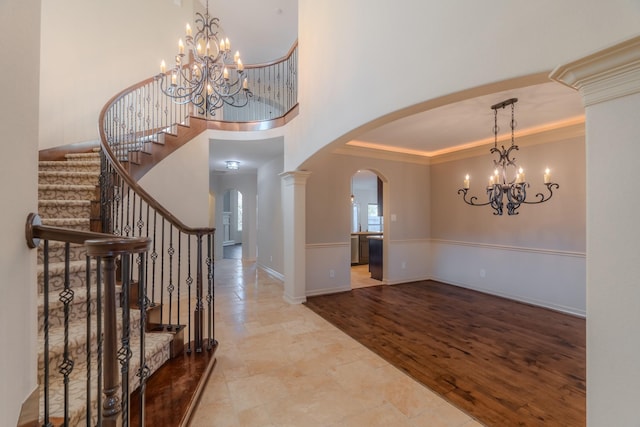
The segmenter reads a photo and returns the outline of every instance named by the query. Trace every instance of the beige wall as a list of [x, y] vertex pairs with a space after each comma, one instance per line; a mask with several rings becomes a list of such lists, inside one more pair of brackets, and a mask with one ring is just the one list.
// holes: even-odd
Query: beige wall
[[202, 133], [164, 159], [139, 180], [139, 184], [153, 197], [176, 217], [188, 227], [209, 227], [209, 143], [206, 133]]
[[[549, 202], [538, 205], [522, 205], [518, 215], [508, 216], [506, 210], [503, 216], [495, 216], [491, 207], [472, 207], [465, 204], [456, 191], [462, 187], [465, 174], [469, 174], [471, 183], [469, 194], [477, 196], [479, 203], [486, 202], [485, 186], [494, 169], [493, 161], [497, 156], [489, 154], [489, 146], [473, 152], [475, 156], [442, 163], [434, 163], [431, 168], [432, 190], [432, 238], [437, 239], [562, 251], [585, 252], [585, 224], [586, 218], [585, 203], [585, 166], [584, 126], [573, 129], [574, 136], [560, 134], [557, 138], [550, 134], [544, 136], [534, 135], [515, 141], [522, 146], [514, 155], [519, 166], [524, 168], [527, 180], [532, 185], [528, 190], [528, 199], [532, 200], [537, 192], [548, 193], [543, 185], [543, 172], [547, 166], [551, 169], [553, 181], [559, 183], [560, 187]], [[525, 145], [543, 139], [554, 142], [534, 145]]]
[[[299, 138], [288, 141], [285, 170], [293, 170], [318, 150], [336, 140], [343, 142], [356, 138], [367, 127], [397, 118], [389, 115], [407, 107], [409, 111], [423, 110], [451, 101], [461, 92], [476, 88], [475, 95], [500, 88], [482, 88], [488, 84], [550, 71], [560, 63], [636, 34], [640, 20], [640, 8], [636, 2], [625, 0], [583, 0], [519, 2], [499, 0], [488, 3], [475, 1], [449, 2], [426, 2], [421, 0], [379, 1], [372, 8], [370, 0], [299, 0], [299, 90], [300, 114], [298, 118]], [[602, 25], [606, 21], [616, 25]]]
[[257, 178], [257, 195], [258, 199], [257, 208], [258, 219], [257, 224], [257, 261], [259, 266], [284, 275], [284, 253], [283, 230], [282, 200], [281, 179], [279, 175], [283, 172], [284, 158], [276, 158], [266, 163], [259, 168]]
[[115, 0], [106, 2], [78, 0], [44, 0], [42, 4], [41, 40], [40, 111], [40, 128], [39, 145], [41, 149], [79, 142], [98, 140], [97, 126], [99, 112], [110, 98], [127, 87], [159, 73], [160, 60], [165, 59], [169, 64], [177, 49], [177, 40], [183, 35], [185, 23], [193, 19], [193, 0], [183, 0], [179, 6], [172, 0]]
[[350, 289], [350, 250], [351, 178], [360, 168], [374, 171], [383, 180], [384, 244], [384, 270], [383, 277], [387, 282], [394, 283], [428, 278], [427, 264], [425, 260], [430, 232], [430, 173], [425, 159], [406, 156], [380, 158], [372, 153], [372, 157], [365, 156], [366, 151], [346, 149], [339, 154], [324, 153], [316, 155], [304, 165], [311, 173], [306, 186], [306, 286], [307, 296]]
[[466, 205], [457, 191], [463, 184], [464, 177], [468, 172], [471, 182], [470, 195], [476, 195], [479, 203], [486, 202], [485, 187], [494, 168], [492, 161], [497, 157], [489, 154], [489, 146], [453, 154], [457, 159], [444, 162], [436, 158], [431, 166], [432, 198], [431, 244], [429, 258], [431, 277], [437, 280], [582, 316], [586, 314], [586, 242], [585, 159], [584, 126], [580, 125], [520, 138], [516, 142], [522, 147], [513, 156], [524, 169], [530, 185], [528, 197], [533, 198], [537, 192], [543, 192], [543, 172], [547, 166], [552, 170], [552, 180], [560, 185], [551, 200], [539, 205], [521, 205], [518, 215], [508, 216], [506, 210], [502, 216], [495, 216], [490, 206], [476, 207]]
[[3, 152], [0, 168], [0, 191], [3, 207], [0, 211], [0, 232], [2, 243], [0, 251], [0, 324], [5, 326], [0, 329], [0, 379], [0, 426], [16, 426], [21, 405], [37, 385], [37, 338], [36, 252], [27, 248], [24, 235], [24, 226], [28, 213], [37, 211], [38, 97], [40, 0], [1, 1], [0, 2], [0, 62], [2, 73], [0, 85], [3, 101], [0, 105], [0, 146]]
[[[344, 154], [323, 154], [315, 157], [304, 166], [312, 173], [307, 182], [307, 225], [306, 238], [307, 244], [342, 242], [347, 242], [350, 235], [350, 211], [351, 177], [360, 169], [370, 170], [378, 174], [385, 183], [384, 210], [389, 213], [385, 219], [386, 231], [391, 239], [422, 239], [430, 237], [429, 170], [423, 159], [421, 164]], [[395, 215], [396, 221], [392, 221], [391, 215]]]

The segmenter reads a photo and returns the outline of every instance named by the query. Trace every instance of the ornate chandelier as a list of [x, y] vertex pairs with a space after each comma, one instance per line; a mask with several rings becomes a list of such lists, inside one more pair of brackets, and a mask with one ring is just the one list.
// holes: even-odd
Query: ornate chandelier
[[[517, 209], [523, 204], [538, 204], [549, 200], [553, 195], [553, 189], [558, 189], [559, 185], [550, 181], [550, 169], [546, 169], [543, 175], [543, 183], [548, 190], [548, 194], [537, 193], [534, 200], [527, 200], [527, 189], [530, 185], [525, 179], [525, 174], [522, 168], [518, 168], [515, 162], [515, 158], [511, 158], [512, 152], [519, 150], [514, 139], [515, 121], [514, 108], [517, 98], [512, 98], [491, 106], [494, 111], [494, 146], [489, 152], [497, 154], [498, 158], [494, 162], [495, 169], [494, 174], [489, 177], [489, 182], [486, 188], [488, 199], [487, 203], [477, 203], [478, 198], [474, 195], [467, 199], [470, 181], [468, 173], [464, 180], [464, 187], [458, 190], [458, 194], [462, 194], [464, 202], [473, 206], [483, 206], [490, 205], [494, 210], [493, 215], [502, 215], [504, 206], [505, 198], [508, 215], [518, 215]], [[498, 148], [498, 129], [497, 119], [498, 109], [504, 109], [511, 104], [511, 144], [509, 148], [502, 147]], [[507, 170], [512, 167], [512, 171]], [[509, 176], [513, 177], [510, 181]]]
[[[185, 43], [180, 39], [178, 43], [178, 53], [175, 58], [175, 66], [167, 73], [164, 59], [161, 64], [161, 73], [156, 76], [160, 83], [161, 90], [177, 104], [183, 104], [192, 103], [197, 109], [197, 114], [215, 116], [218, 109], [222, 108], [225, 104], [235, 107], [244, 107], [253, 95], [249, 89], [248, 80], [244, 75], [244, 66], [237, 51], [230, 60], [230, 43], [228, 38], [222, 36], [218, 17], [210, 17], [207, 3], [205, 15], [197, 12], [195, 22], [196, 32], [193, 37], [190, 24], [186, 25]], [[189, 55], [185, 54], [185, 48]]]

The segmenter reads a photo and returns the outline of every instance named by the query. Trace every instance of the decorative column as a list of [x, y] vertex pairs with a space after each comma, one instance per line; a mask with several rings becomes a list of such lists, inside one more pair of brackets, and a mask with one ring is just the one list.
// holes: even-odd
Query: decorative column
[[638, 220], [640, 209], [640, 200], [634, 192], [640, 154], [640, 36], [557, 68], [549, 77], [578, 90], [582, 96], [586, 111], [587, 255], [587, 424], [591, 426], [604, 426], [613, 423], [617, 426], [638, 426], [637, 404], [640, 400], [640, 364], [637, 359], [640, 352], [640, 243], [640, 226]]
[[303, 171], [282, 172], [282, 204], [284, 227], [283, 245], [284, 249], [284, 300], [292, 304], [297, 304], [306, 302], [306, 182], [311, 173]]

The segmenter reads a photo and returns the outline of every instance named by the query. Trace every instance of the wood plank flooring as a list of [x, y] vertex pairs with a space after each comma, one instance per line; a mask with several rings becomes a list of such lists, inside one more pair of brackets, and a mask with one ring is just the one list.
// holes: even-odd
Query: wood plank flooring
[[433, 281], [355, 289], [349, 292], [308, 298], [306, 305], [314, 311], [391, 363], [488, 426], [584, 426], [586, 422], [586, 332], [584, 319]]

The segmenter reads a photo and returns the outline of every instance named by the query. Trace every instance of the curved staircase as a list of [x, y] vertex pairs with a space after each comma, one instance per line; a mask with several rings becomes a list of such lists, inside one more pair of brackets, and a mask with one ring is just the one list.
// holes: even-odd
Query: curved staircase
[[[51, 241], [48, 246], [48, 291], [46, 295], [44, 286], [45, 266], [43, 244], [38, 247], [38, 378], [41, 400], [39, 417], [43, 418], [45, 377], [48, 377], [49, 415], [54, 423], [62, 425], [65, 418], [64, 409], [64, 377], [61, 371], [71, 365], [71, 371], [68, 376], [69, 388], [68, 426], [86, 425], [87, 405], [91, 406], [92, 425], [96, 422], [98, 404], [102, 402], [103, 396], [97, 396], [95, 390], [98, 379], [96, 355], [99, 341], [96, 320], [98, 316], [97, 297], [98, 290], [96, 282], [96, 260], [91, 261], [90, 287], [87, 287], [87, 266], [86, 249], [83, 245], [70, 244], [67, 256], [64, 243]], [[64, 161], [39, 161], [39, 195], [38, 210], [44, 225], [89, 231], [99, 231], [99, 195], [100, 153], [96, 151], [88, 153], [67, 154]], [[171, 358], [173, 334], [161, 332], [145, 332], [145, 346], [146, 362], [151, 374]], [[130, 390], [134, 390], [139, 384], [138, 372], [139, 360], [133, 357], [129, 368]], [[140, 354], [140, 332], [138, 328], [131, 327], [131, 354]], [[140, 311], [132, 307], [129, 311], [132, 325], [140, 321]], [[66, 280], [72, 297], [67, 309], [63, 303]], [[122, 314], [118, 314], [117, 324], [118, 340], [122, 333]], [[48, 330], [48, 353], [45, 357], [45, 330]], [[94, 391], [87, 387], [88, 373]], [[49, 307], [45, 313], [45, 303]], [[65, 359], [73, 362], [65, 364]]]

